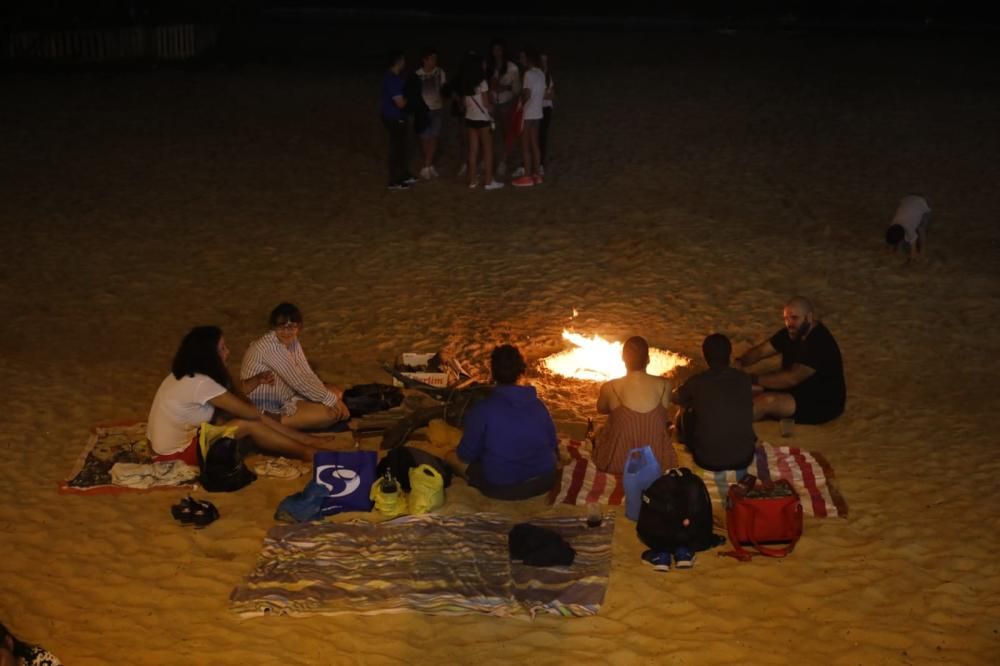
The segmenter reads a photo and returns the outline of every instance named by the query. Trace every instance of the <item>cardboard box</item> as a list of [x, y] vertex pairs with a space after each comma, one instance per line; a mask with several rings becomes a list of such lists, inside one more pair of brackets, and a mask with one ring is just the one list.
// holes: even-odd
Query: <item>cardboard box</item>
[[[424, 368], [424, 370], [410, 371], [399, 370], [405, 376], [435, 387], [443, 388], [449, 386], [449, 375], [447, 371], [433, 372], [426, 370], [427, 364], [436, 354], [432, 353], [402, 353], [396, 361], [397, 369], [407, 366], [417, 368]], [[392, 383], [397, 386], [402, 386], [401, 382], [394, 378]]]

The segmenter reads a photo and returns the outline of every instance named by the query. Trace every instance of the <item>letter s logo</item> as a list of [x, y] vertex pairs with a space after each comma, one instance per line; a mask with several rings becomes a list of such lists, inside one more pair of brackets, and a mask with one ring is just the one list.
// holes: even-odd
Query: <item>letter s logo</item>
[[361, 480], [357, 472], [338, 465], [325, 465], [318, 468], [316, 474], [316, 481], [328, 489], [330, 498], [344, 497], [353, 494], [360, 486]]

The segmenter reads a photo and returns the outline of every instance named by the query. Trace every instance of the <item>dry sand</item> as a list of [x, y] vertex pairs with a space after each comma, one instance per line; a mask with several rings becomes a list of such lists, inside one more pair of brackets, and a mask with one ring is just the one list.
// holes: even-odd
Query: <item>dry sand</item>
[[[870, 40], [856, 37], [564, 33], [546, 38], [559, 89], [549, 177], [542, 189], [471, 193], [452, 177], [394, 195], [383, 191], [383, 131], [372, 115], [379, 71], [344, 62], [134, 73], [16, 75], [5, 80], [0, 149], [0, 301], [4, 418], [0, 427], [0, 618], [18, 634], [48, 646], [68, 664], [632, 663], [995, 664], [1000, 616], [996, 422], [1000, 349], [996, 187], [1000, 179], [996, 61], [979, 38]], [[794, 443], [828, 456], [852, 510], [848, 520], [808, 521], [801, 545], [789, 560], [743, 563], [705, 555], [693, 571], [657, 575], [639, 566], [641, 547], [627, 521], [619, 523], [607, 602], [594, 619], [521, 621], [415, 616], [238, 619], [226, 608], [229, 591], [252, 567], [277, 502], [301, 482], [261, 480], [240, 493], [213, 497], [224, 517], [204, 532], [181, 529], [168, 515], [180, 493], [91, 497], [61, 496], [55, 490], [98, 420], [144, 415], [182, 334], [196, 323], [223, 326], [236, 363], [275, 302], [290, 298], [306, 311], [304, 345], [324, 376], [341, 384], [385, 380], [374, 362], [402, 351], [447, 348], [480, 363], [493, 343], [512, 340], [534, 360], [563, 347], [558, 335], [577, 307], [576, 330], [619, 338], [640, 332], [654, 344], [696, 357], [703, 335], [722, 329], [742, 348], [778, 328], [782, 300], [796, 291], [814, 299], [844, 352], [849, 390], [847, 414], [830, 426], [797, 428]], [[911, 268], [883, 254], [881, 235], [899, 197], [913, 190], [925, 191], [937, 216], [929, 262]], [[578, 435], [596, 397], [596, 386], [534, 377], [561, 427]], [[459, 483], [449, 494], [448, 511], [493, 508]], [[523, 517], [546, 508], [541, 501], [505, 508]], [[444, 174], [456, 171], [453, 143], [441, 161]], [[455, 48], [488, 34], [439, 40]], [[764, 423], [757, 432], [773, 441], [778, 428]]]

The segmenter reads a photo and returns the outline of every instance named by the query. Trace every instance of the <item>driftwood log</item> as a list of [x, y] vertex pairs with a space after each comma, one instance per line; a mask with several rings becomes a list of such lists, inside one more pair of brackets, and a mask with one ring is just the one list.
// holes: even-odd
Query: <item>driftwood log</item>
[[436, 387], [406, 376], [390, 365], [383, 363], [382, 368], [407, 388], [419, 390], [440, 403], [436, 405], [416, 409], [386, 430], [380, 448], [387, 450], [403, 445], [414, 431], [428, 425], [431, 420], [439, 418], [445, 420], [448, 424], [459, 428], [463, 426], [465, 416], [470, 408], [493, 392], [494, 384], [468, 383], [455, 387]]

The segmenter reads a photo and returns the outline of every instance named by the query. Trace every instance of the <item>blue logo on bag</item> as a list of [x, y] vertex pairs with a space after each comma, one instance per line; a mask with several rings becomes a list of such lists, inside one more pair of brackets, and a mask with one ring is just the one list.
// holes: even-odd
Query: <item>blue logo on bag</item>
[[323, 465], [316, 468], [316, 481], [328, 489], [328, 498], [345, 497], [357, 491], [361, 484], [361, 478], [357, 472], [340, 465]]
[[324, 451], [315, 453], [313, 477], [316, 483], [326, 494], [321, 511], [323, 516], [348, 511], [370, 511], [373, 505], [369, 490], [375, 481], [377, 461], [377, 454], [373, 451], [353, 451], [347, 452]]

